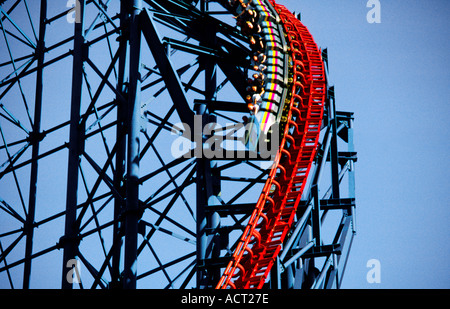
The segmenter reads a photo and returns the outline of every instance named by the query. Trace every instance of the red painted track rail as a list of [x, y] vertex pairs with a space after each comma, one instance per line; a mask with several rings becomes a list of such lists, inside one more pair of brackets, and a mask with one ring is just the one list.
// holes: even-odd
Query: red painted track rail
[[277, 4], [272, 0], [268, 0], [277, 12], [281, 20], [289, 47], [290, 61], [290, 71], [292, 78], [289, 83], [289, 108], [287, 116], [287, 124], [271, 171], [244, 232], [233, 255], [216, 287], [217, 289], [236, 288], [245, 289], [262, 288], [279, 253], [286, 235], [290, 230], [312, 165], [316, 155], [326, 95], [326, 85], [324, 69], [321, 53], [308, 30], [298, 19], [283, 6]]

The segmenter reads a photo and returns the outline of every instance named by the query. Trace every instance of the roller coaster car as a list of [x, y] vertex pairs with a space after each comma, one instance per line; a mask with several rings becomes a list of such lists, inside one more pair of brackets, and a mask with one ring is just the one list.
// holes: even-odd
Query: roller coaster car
[[[280, 18], [272, 6], [263, 0], [254, 0], [249, 2], [256, 13], [258, 17], [258, 23], [261, 27], [261, 31], [256, 35], [262, 40], [264, 47], [260, 52], [265, 56], [263, 62], [256, 60], [252, 67], [257, 69], [257, 75], [262, 75], [263, 89], [259, 106], [257, 112], [251, 116], [246, 126], [245, 141], [246, 148], [252, 151], [257, 151], [261, 148], [257, 144], [270, 142], [270, 128], [280, 123], [282, 116], [285, 99], [288, 88], [286, 78], [288, 75], [288, 58], [286, 44], [284, 37], [284, 33], [279, 23]], [[267, 149], [267, 145], [260, 145], [265, 149]]]

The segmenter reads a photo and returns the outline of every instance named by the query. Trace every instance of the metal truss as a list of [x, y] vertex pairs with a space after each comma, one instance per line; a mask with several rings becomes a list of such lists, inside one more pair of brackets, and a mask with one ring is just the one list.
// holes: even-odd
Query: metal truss
[[[327, 289], [340, 287], [354, 236], [356, 235], [355, 214], [356, 210], [355, 191], [355, 175], [354, 164], [357, 160], [357, 155], [354, 150], [353, 137], [353, 113], [336, 111], [335, 107], [334, 86], [328, 87], [327, 104], [325, 110], [325, 121], [322, 131], [321, 145], [310, 180], [309, 187], [303, 194], [297, 214], [297, 218], [278, 258], [269, 283], [270, 287], [275, 289], [286, 288], [301, 289], [299, 288]], [[328, 52], [324, 49], [323, 56], [326, 62]]]
[[[210, 159], [196, 155], [210, 136], [219, 135], [234, 146], [242, 133], [235, 127], [248, 112], [243, 101], [249, 63], [247, 38], [238, 31], [224, 1], [140, 0], [121, 1], [101, 0], [79, 0], [74, 8], [50, 6], [48, 1], [0, 0], [0, 281], [3, 288], [59, 287], [64, 288], [211, 288], [216, 284], [237, 243], [269, 172], [267, 161], [243, 149], [230, 148], [243, 156]], [[269, 283], [270, 287], [339, 287], [354, 232], [354, 152], [351, 113], [335, 112], [333, 91], [328, 90], [327, 121], [323, 128], [323, 140], [310, 188], [303, 198], [296, 224], [279, 258]], [[343, 214], [333, 239], [327, 243], [323, 226], [335, 211]], [[219, 128], [214, 133], [186, 136], [182, 123], [194, 129], [199, 118], [202, 129], [213, 121]], [[192, 148], [182, 153], [172, 147], [182, 135]], [[330, 176], [330, 189], [321, 192], [323, 178]], [[348, 197], [343, 194], [340, 182], [348, 177]], [[341, 142], [347, 145], [346, 152], [338, 151]], [[331, 168], [329, 174], [325, 171], [328, 164]], [[73, 15], [76, 22], [68, 22]], [[315, 273], [323, 259], [323, 266]]]

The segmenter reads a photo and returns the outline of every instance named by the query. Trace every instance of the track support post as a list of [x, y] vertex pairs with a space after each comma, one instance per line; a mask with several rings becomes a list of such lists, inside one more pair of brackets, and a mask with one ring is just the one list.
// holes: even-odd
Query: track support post
[[127, 120], [128, 124], [127, 165], [126, 198], [125, 237], [124, 278], [123, 284], [125, 289], [135, 289], [137, 278], [137, 258], [138, 236], [138, 225], [141, 215], [139, 208], [139, 177], [140, 145], [140, 119], [141, 97], [140, 64], [141, 42], [141, 31], [139, 19], [142, 8], [142, 0], [133, 0], [131, 11], [130, 30], [130, 58], [129, 77], [130, 83], [128, 97], [128, 116]]
[[79, 174], [79, 165], [84, 146], [84, 135], [85, 129], [80, 124], [81, 117], [80, 113], [82, 94], [84, 64], [85, 39], [84, 21], [85, 1], [78, 1], [80, 17], [80, 22], [75, 23], [72, 82], [71, 112], [70, 125], [70, 132], [67, 185], [66, 208], [65, 232], [60, 241], [60, 245], [64, 250], [63, 256], [62, 289], [72, 289], [72, 282], [67, 277], [71, 261], [78, 255], [78, 240], [77, 240], [79, 228], [76, 223], [77, 211], [77, 198]]
[[38, 175], [39, 138], [41, 127], [41, 122], [43, 95], [43, 68], [45, 52], [45, 41], [46, 25], [45, 21], [47, 17], [47, 0], [41, 0], [40, 14], [39, 37], [36, 48], [36, 54], [38, 65], [36, 80], [35, 105], [33, 129], [32, 148], [32, 158], [30, 178], [30, 189], [28, 211], [25, 227], [24, 228], [26, 236], [25, 254], [26, 260], [24, 266], [23, 288], [28, 289], [30, 284], [31, 266], [32, 262], [31, 257], [33, 249], [34, 222], [35, 218], [36, 202]]

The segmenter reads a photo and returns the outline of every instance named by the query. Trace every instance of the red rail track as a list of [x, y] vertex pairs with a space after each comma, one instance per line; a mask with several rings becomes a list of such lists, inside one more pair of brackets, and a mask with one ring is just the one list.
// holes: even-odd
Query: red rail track
[[289, 105], [287, 121], [278, 152], [274, 160], [273, 166], [252, 214], [241, 238], [233, 255], [216, 287], [220, 289], [233, 288], [245, 289], [262, 288], [281, 249], [284, 240], [291, 227], [312, 165], [316, 155], [320, 132], [326, 95], [326, 84], [324, 68], [321, 53], [308, 30], [296, 17], [283, 6], [277, 4], [272, 0], [268, 0], [279, 14], [287, 39], [292, 66], [290, 70], [292, 77], [288, 99]]

